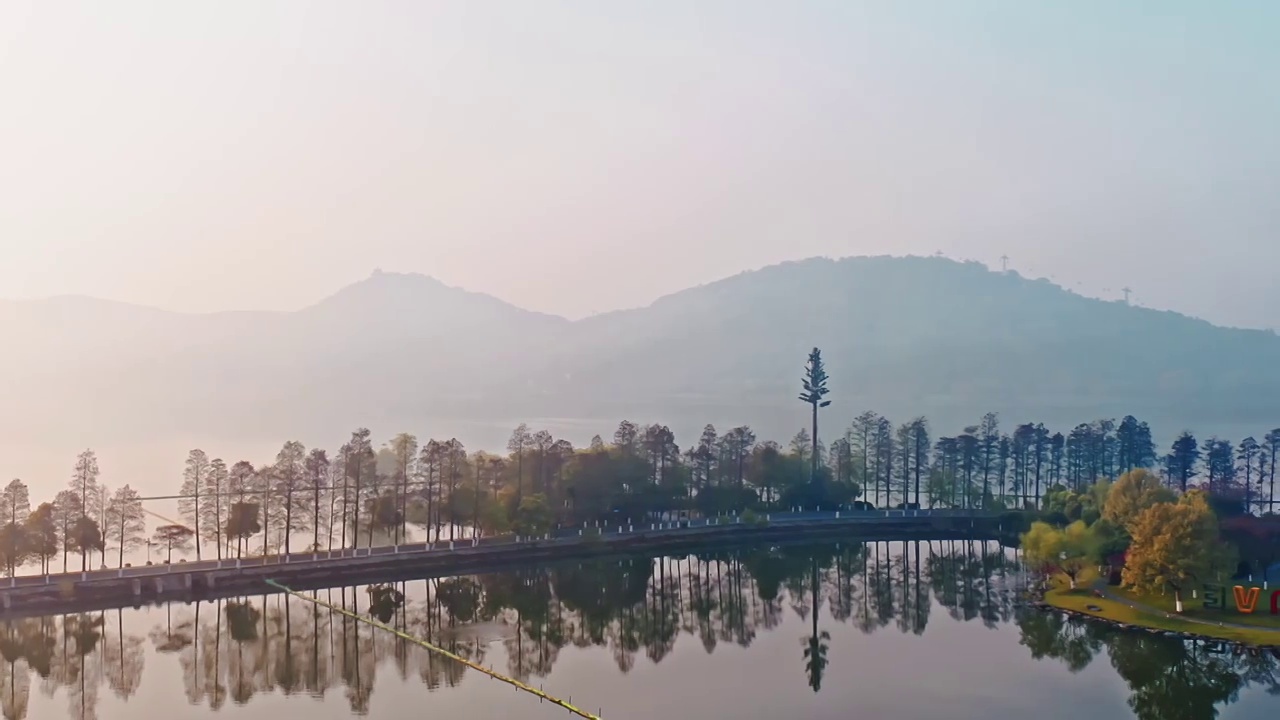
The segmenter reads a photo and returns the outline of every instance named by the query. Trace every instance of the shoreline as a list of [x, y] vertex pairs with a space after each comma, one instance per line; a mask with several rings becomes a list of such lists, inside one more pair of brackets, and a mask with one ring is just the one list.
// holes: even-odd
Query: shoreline
[[299, 591], [508, 570], [559, 561], [644, 553], [685, 552], [749, 543], [839, 539], [859, 540], [966, 539], [1000, 540], [1002, 534], [998, 516], [899, 512], [893, 514], [810, 513], [755, 523], [741, 521], [671, 524], [604, 534], [574, 534], [519, 541], [491, 538], [476, 544], [469, 542], [438, 548], [375, 548], [334, 558], [318, 554], [271, 560], [247, 559], [234, 565], [200, 569], [174, 565], [150, 567], [145, 575], [114, 572], [87, 580], [75, 575], [0, 590], [0, 620], [121, 608], [277, 593], [265, 580], [272, 579]]
[[[1122, 631], [1137, 632], [1187, 640], [1214, 641], [1244, 651], [1266, 651], [1280, 657], [1280, 625], [1273, 627], [1208, 621], [1192, 616], [1172, 614], [1155, 607], [1114, 597], [1104, 591], [1103, 598], [1083, 593], [1093, 589], [1094, 585], [1086, 585], [1074, 591], [1055, 589], [1033, 595], [1028, 604], [1037, 611], [1059, 614], [1071, 619], [1077, 619], [1108, 626]], [[1107, 608], [1102, 606], [1111, 606], [1112, 614], [1131, 615], [1124, 620], [1106, 615]], [[1128, 613], [1116, 613], [1117, 606], [1129, 609]], [[1103, 609], [1090, 610], [1090, 606]]]

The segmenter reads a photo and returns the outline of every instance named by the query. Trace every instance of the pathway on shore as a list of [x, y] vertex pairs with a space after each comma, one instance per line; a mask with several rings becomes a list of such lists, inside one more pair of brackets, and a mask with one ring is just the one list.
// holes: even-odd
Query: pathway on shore
[[1215, 627], [1232, 628], [1253, 631], [1277, 631], [1277, 628], [1270, 628], [1265, 626], [1219, 621], [1214, 621], [1168, 612], [1147, 604], [1137, 602], [1115, 593], [1101, 579], [1091, 584], [1091, 589], [1100, 590], [1105, 599], [1122, 604], [1132, 609], [1149, 614], [1160, 615], [1170, 619], [1174, 619], [1185, 622]]

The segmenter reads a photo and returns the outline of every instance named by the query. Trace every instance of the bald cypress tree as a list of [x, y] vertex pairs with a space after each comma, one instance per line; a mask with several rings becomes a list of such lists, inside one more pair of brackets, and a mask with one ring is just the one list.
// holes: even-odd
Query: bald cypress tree
[[[80, 500], [78, 507], [80, 514], [80, 527], [87, 527], [85, 520], [95, 520], [103, 509], [101, 488], [98, 482], [99, 468], [96, 456], [93, 450], [87, 449], [78, 455], [73, 475], [69, 483], [69, 488]], [[78, 548], [82, 557], [82, 572], [89, 568], [89, 555], [92, 548], [89, 543], [79, 543]]]
[[983, 509], [987, 508], [988, 499], [991, 495], [990, 488], [990, 479], [995, 466], [999, 448], [1000, 437], [998, 413], [988, 412], [981, 418], [978, 431], [979, 453], [978, 466], [982, 476], [982, 490], [981, 500]]
[[1280, 427], [1268, 432], [1264, 439], [1267, 447], [1269, 488], [1268, 511], [1275, 512], [1275, 486], [1277, 463], [1277, 459], [1280, 454]]
[[1185, 493], [1189, 483], [1196, 475], [1196, 467], [1201, 457], [1201, 450], [1195, 437], [1188, 431], [1184, 431], [1173, 442], [1168, 458], [1168, 472], [1171, 482], [1176, 482], [1180, 490]]
[[914, 502], [919, 506], [922, 480], [929, 475], [929, 452], [931, 445], [927, 420], [922, 416], [912, 422], [915, 459], [914, 464]]
[[202, 516], [201, 501], [210, 467], [207, 455], [201, 449], [194, 449], [189, 452], [185, 467], [178, 505], [180, 514], [187, 521], [194, 534], [196, 559], [201, 561], [201, 539], [199, 529]]

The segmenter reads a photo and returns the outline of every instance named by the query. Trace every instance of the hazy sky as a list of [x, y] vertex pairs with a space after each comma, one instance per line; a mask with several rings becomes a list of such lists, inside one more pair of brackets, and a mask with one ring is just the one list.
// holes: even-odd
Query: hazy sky
[[994, 263], [1006, 252], [1014, 267], [1093, 295], [1130, 284], [1140, 302], [1241, 324], [1280, 325], [1280, 294], [1272, 280], [1280, 263], [1280, 2], [936, 0], [553, 2], [60, 2], [8, 0], [0, 9], [0, 297], [88, 294], [184, 310], [298, 308], [379, 267], [422, 272], [536, 309], [572, 316], [646, 303], [661, 294], [765, 264], [813, 255], [935, 252]]

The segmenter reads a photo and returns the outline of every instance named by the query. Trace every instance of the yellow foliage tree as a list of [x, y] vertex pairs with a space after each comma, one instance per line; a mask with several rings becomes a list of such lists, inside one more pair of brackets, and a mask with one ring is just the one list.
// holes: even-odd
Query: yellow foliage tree
[[1027, 561], [1049, 572], [1055, 569], [1067, 576], [1071, 589], [1075, 589], [1078, 576], [1087, 565], [1091, 540], [1091, 536], [1088, 526], [1082, 521], [1077, 521], [1060, 530], [1044, 522], [1035, 522], [1022, 537], [1021, 546]]
[[1160, 503], [1172, 503], [1177, 500], [1176, 495], [1170, 490], [1162, 485], [1159, 477], [1144, 469], [1135, 469], [1123, 474], [1110, 488], [1106, 494], [1103, 509], [1103, 517], [1132, 534], [1131, 527], [1142, 512], [1148, 508]]
[[1095, 506], [1100, 514], [1105, 508], [1108, 497], [1113, 484], [1109, 479], [1102, 478], [1088, 488], [1085, 492], [1092, 497], [1094, 508]]
[[1153, 593], [1167, 589], [1173, 591], [1177, 613], [1183, 611], [1181, 591], [1195, 581], [1208, 578], [1215, 568], [1226, 561], [1219, 537], [1216, 517], [1199, 493], [1187, 493], [1179, 503], [1156, 503], [1139, 512], [1130, 529], [1132, 540], [1121, 577], [1122, 584], [1141, 593]]

